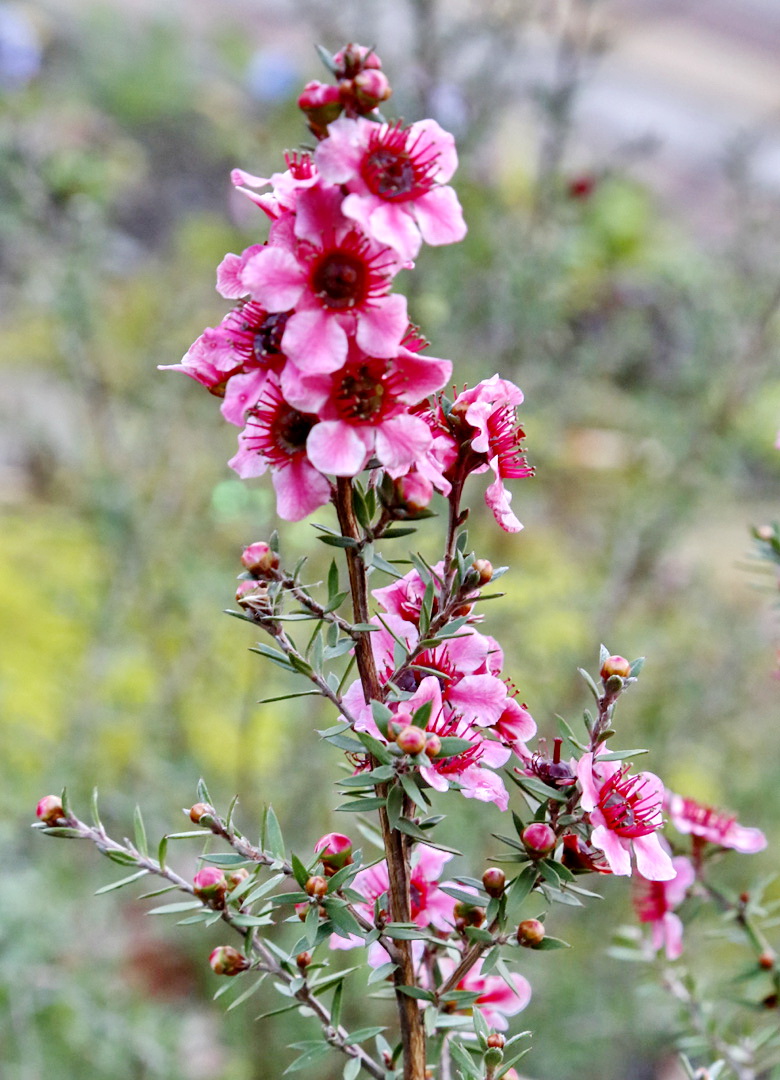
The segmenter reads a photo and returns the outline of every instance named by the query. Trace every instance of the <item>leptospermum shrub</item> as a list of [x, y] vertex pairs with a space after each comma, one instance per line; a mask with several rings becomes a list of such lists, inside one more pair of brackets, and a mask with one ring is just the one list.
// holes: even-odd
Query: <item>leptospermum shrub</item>
[[[523, 971], [525, 951], [566, 948], [555, 934], [556, 904], [587, 908], [600, 875], [632, 876], [639, 931], [631, 946], [637, 956], [655, 963], [688, 1016], [690, 1075], [750, 1078], [778, 1053], [777, 1027], [728, 1030], [721, 1009], [709, 1007], [679, 968], [685, 910], [708, 900], [749, 949], [749, 976], [759, 981], [751, 1004], [776, 1008], [780, 974], [759, 922], [765, 912], [756, 893], [733, 897], [711, 881], [710, 866], [728, 848], [750, 854], [765, 847], [763, 834], [716, 810], [665, 790], [662, 779], [628, 761], [645, 752], [612, 750], [616, 708], [643, 666], [602, 649], [597, 676], [582, 673], [595, 702], [580, 725], [535, 741], [537, 726], [509, 679], [502, 647], [484, 629], [483, 603], [504, 571], [468, 549], [464, 492], [479, 486], [499, 528], [515, 534], [523, 527], [511, 507], [514, 483], [530, 477], [517, 416], [523, 392], [500, 374], [451, 395], [452, 363], [429, 355], [423, 331], [409, 323], [406, 298], [393, 287], [399, 270], [411, 268], [423, 243], [442, 247], [462, 240], [467, 228], [451, 180], [458, 164], [454, 139], [431, 119], [405, 126], [384, 120], [377, 110], [391, 91], [376, 54], [352, 44], [327, 61], [335, 82], [308, 84], [300, 98], [316, 147], [285, 155], [285, 168], [266, 179], [236, 169], [232, 181], [256, 204], [268, 238], [221, 261], [217, 290], [234, 305], [218, 326], [206, 329], [177, 366], [220, 400], [223, 417], [240, 429], [232, 468], [245, 479], [270, 472], [280, 518], [294, 522], [331, 503], [335, 524], [313, 526], [335, 555], [323, 586], [304, 585], [300, 565], [288, 567], [277, 535], [244, 549], [235, 615], [266, 635], [254, 650], [304, 683], [332, 704], [333, 724], [319, 736], [345, 756], [340, 784], [346, 832], [328, 833], [309, 852], [287, 842], [270, 806], [257, 842], [241, 832], [233, 809], [218, 810], [202, 781], [189, 815], [196, 830], [167, 835], [151, 855], [139, 810], [133, 843], [108, 837], [94, 801], [92, 825], [77, 817], [64, 795], [40, 800], [37, 825], [46, 835], [85, 838], [128, 872], [103, 892], [155, 875], [165, 882], [146, 897], [177, 890], [184, 898], [152, 907], [187, 924], [223, 925], [226, 942], [211, 953], [209, 964], [244, 999], [270, 975], [285, 1007], [309, 1019], [310, 1037], [294, 1047], [289, 1071], [326, 1069], [325, 1055], [342, 1054], [344, 1079], [516, 1078], [515, 1063], [528, 1051], [528, 1033], [507, 1031], [534, 993]], [[457, 874], [442, 811], [453, 798], [493, 804], [506, 814], [500, 865]], [[439, 560], [399, 556], [397, 544], [429, 510], [436, 491], [448, 506]], [[192, 879], [182, 877], [165, 861], [169, 840], [205, 835], [219, 837], [225, 849], [194, 859]], [[371, 1016], [369, 997], [395, 1000], [397, 1023], [386, 1026]], [[366, 1005], [359, 1030], [342, 1023], [342, 1004], [352, 996]], [[375, 833], [385, 852], [379, 859], [358, 848], [355, 837]]]

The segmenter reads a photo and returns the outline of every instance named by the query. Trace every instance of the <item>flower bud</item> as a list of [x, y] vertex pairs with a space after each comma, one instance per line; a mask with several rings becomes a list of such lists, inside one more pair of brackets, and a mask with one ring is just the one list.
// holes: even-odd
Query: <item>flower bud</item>
[[434, 733], [430, 733], [426, 736], [425, 747], [425, 752], [429, 758], [433, 758], [441, 753], [442, 745], [440, 737]]
[[392, 491], [392, 506], [402, 516], [414, 516], [427, 508], [433, 496], [434, 490], [430, 481], [417, 472], [413, 471], [395, 480]]
[[338, 86], [312, 81], [305, 86], [298, 100], [299, 107], [306, 115], [311, 131], [319, 138], [326, 137], [328, 124], [338, 118], [343, 108], [340, 90]]
[[412, 725], [412, 715], [407, 711], [398, 711], [388, 723], [388, 739], [395, 742], [401, 731]]
[[205, 803], [198, 803], [193, 805], [187, 813], [193, 823], [200, 824], [204, 817], [209, 817], [213, 815], [213, 809]]
[[389, 81], [382, 71], [375, 69], [366, 69], [357, 75], [352, 81], [351, 94], [356, 104], [357, 110], [361, 113], [371, 112], [391, 96], [392, 90]]
[[488, 1071], [488, 1075], [492, 1076], [495, 1069], [502, 1063], [504, 1055], [501, 1048], [497, 1047], [489, 1047], [485, 1052], [483, 1058], [486, 1067]]
[[495, 867], [486, 869], [482, 877], [483, 886], [488, 895], [494, 898], [498, 898], [502, 896], [504, 892], [506, 879], [505, 873], [502, 869]]
[[295, 912], [302, 923], [306, 918], [310, 909], [310, 904], [307, 902], [301, 902], [294, 905]]
[[217, 867], [207, 866], [200, 870], [193, 878], [193, 886], [195, 894], [201, 900], [213, 902], [221, 901], [224, 897], [227, 890], [227, 883], [223, 871]]
[[760, 954], [758, 961], [760, 967], [765, 970], [771, 970], [774, 968], [776, 961], [776, 954], [771, 950], [765, 950]]
[[538, 919], [528, 919], [520, 922], [517, 929], [517, 939], [519, 944], [524, 947], [531, 948], [537, 948], [545, 938], [545, 929], [543, 924]]
[[420, 753], [425, 749], [426, 743], [426, 734], [424, 730], [413, 725], [409, 725], [401, 730], [396, 739], [397, 744], [404, 754], [412, 755], [416, 755]]
[[318, 853], [326, 876], [331, 876], [339, 870], [352, 863], [352, 855], [353, 845], [351, 840], [348, 836], [338, 833], [329, 833], [324, 836], [315, 844], [314, 851]]
[[38, 802], [36, 809], [36, 815], [39, 820], [49, 826], [53, 826], [66, 819], [66, 817], [61, 800], [58, 796], [51, 795], [47, 795]]
[[554, 850], [557, 840], [554, 830], [544, 822], [533, 822], [524, 829], [521, 835], [521, 839], [529, 854], [535, 858], [543, 857], [549, 854]]
[[631, 665], [629, 661], [623, 657], [616, 655], [611, 655], [605, 659], [600, 671], [600, 675], [605, 684], [612, 676], [618, 676], [622, 679], [629, 678], [631, 671]]
[[248, 879], [250, 875], [248, 870], [244, 867], [240, 867], [226, 874], [226, 880], [230, 889], [233, 889], [244, 881]]
[[279, 566], [279, 556], [266, 542], [258, 541], [246, 547], [241, 556], [241, 562], [247, 571], [257, 578], [265, 577]]
[[339, 79], [352, 79], [364, 69], [378, 69], [382, 67], [381, 61], [377, 54], [366, 47], [356, 43], [349, 43], [332, 57], [332, 61], [335, 75]]
[[231, 946], [219, 946], [212, 951], [209, 957], [209, 963], [214, 973], [218, 975], [233, 976], [247, 969], [251, 966], [249, 961], [239, 952]]
[[503, 1049], [506, 1041], [504, 1035], [499, 1032], [491, 1032], [487, 1038], [487, 1046], [493, 1048]]
[[312, 897], [321, 898], [327, 894], [328, 888], [328, 884], [325, 878], [321, 876], [312, 876], [307, 881], [305, 885], [305, 890], [308, 895]]
[[490, 561], [486, 559], [481, 558], [475, 560], [471, 568], [476, 571], [478, 578], [478, 583], [483, 586], [491, 581], [493, 574], [493, 567]]
[[240, 581], [236, 590], [235, 598], [240, 607], [253, 616], [267, 617], [273, 611], [269, 598], [267, 584], [254, 579], [245, 579]]
[[485, 910], [479, 906], [466, 903], [467, 902], [459, 901], [454, 904], [453, 913], [457, 922], [462, 921], [465, 926], [470, 926], [479, 927], [485, 921]]
[[310, 951], [305, 951], [298, 954], [296, 958], [296, 964], [301, 971], [305, 971], [312, 962], [312, 955]]

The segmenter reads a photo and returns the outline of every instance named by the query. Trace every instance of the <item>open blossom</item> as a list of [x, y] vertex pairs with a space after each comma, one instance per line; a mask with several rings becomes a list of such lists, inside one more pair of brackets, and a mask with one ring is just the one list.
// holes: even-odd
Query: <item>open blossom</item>
[[632, 898], [637, 917], [641, 922], [650, 923], [652, 928], [651, 944], [656, 953], [663, 947], [669, 960], [677, 959], [682, 953], [683, 925], [675, 910], [682, 903], [695, 879], [695, 870], [689, 859], [683, 856], [671, 858], [675, 876], [667, 881], [649, 880], [637, 874]]
[[394, 248], [406, 262], [416, 258], [423, 240], [432, 245], [449, 244], [463, 239], [467, 230], [455, 191], [447, 185], [457, 166], [457, 155], [453, 137], [432, 120], [424, 120], [405, 128], [398, 124], [377, 124], [361, 118], [342, 118], [329, 125], [329, 137], [319, 144], [314, 158], [322, 176], [331, 182], [345, 185], [348, 192], [342, 211], [379, 242]]
[[290, 312], [282, 340], [282, 351], [302, 370], [311, 373], [337, 371], [347, 360], [349, 336], [355, 335], [358, 345], [371, 356], [394, 357], [408, 325], [406, 297], [390, 293], [392, 278], [402, 265], [394, 250], [376, 243], [340, 212], [342, 197], [339, 189], [314, 186], [299, 193], [292, 228], [276, 229], [269, 243], [246, 262], [240, 279], [252, 298], [272, 312]]
[[[515, 973], [511, 975], [512, 988], [500, 976], [482, 973], [482, 961], [478, 961], [457, 985], [455, 989], [479, 994], [475, 1003], [489, 1026], [498, 1031], [504, 1031], [509, 1027], [507, 1017], [516, 1015], [527, 1007], [532, 997], [532, 991], [529, 981], [523, 976]], [[445, 979], [451, 974], [455, 967], [455, 962], [448, 957], [440, 959], [439, 964], [442, 974]]]
[[627, 768], [616, 761], [599, 761], [590, 751], [579, 760], [577, 774], [582, 789], [581, 806], [589, 814], [592, 831], [592, 844], [603, 851], [613, 873], [626, 876], [631, 874], [631, 853], [633, 849], [638, 871], [649, 880], [670, 880], [676, 875], [670, 857], [661, 844], [657, 831], [662, 824], [663, 782], [649, 771], [630, 776]]
[[737, 821], [736, 817], [671, 792], [666, 793], [666, 803], [672, 823], [679, 833], [692, 835], [719, 846], [736, 850], [743, 853], [754, 853], [764, 849], [767, 845], [766, 837], [760, 829], [741, 826]]
[[522, 525], [510, 508], [512, 495], [504, 486], [504, 480], [533, 476], [533, 469], [529, 467], [523, 455], [522, 441], [525, 432], [517, 425], [515, 409], [524, 399], [522, 391], [512, 383], [496, 375], [463, 392], [455, 400], [449, 414], [450, 425], [463, 448], [457, 463], [451, 467], [448, 479], [453, 480], [456, 473], [463, 478], [471, 473], [480, 473], [489, 468], [494, 472], [495, 478], [486, 491], [485, 500], [501, 528], [511, 533], [522, 530]]

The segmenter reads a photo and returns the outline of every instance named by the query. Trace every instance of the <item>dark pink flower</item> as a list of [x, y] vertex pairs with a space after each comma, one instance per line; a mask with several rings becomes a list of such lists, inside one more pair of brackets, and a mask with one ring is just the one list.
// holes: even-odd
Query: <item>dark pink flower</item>
[[278, 514], [286, 520], [300, 520], [330, 500], [331, 488], [329, 480], [310, 463], [306, 451], [306, 439], [318, 418], [299, 412], [285, 401], [275, 380], [269, 377], [260, 399], [248, 414], [246, 427], [239, 437], [239, 451], [228, 463], [243, 478], [261, 475], [270, 468], [277, 497]]
[[389, 247], [377, 245], [341, 213], [342, 196], [338, 189], [315, 186], [299, 193], [293, 227], [272, 233], [272, 242], [249, 259], [242, 273], [242, 281], [252, 297], [273, 313], [294, 310], [288, 320], [282, 340], [282, 350], [302, 371], [310, 373], [331, 372], [345, 366], [349, 337], [355, 335], [358, 344], [368, 355], [389, 358], [395, 356], [408, 324], [406, 298], [398, 294], [390, 295], [392, 278], [401, 266], [397, 256]]
[[363, 119], [341, 118], [329, 126], [329, 138], [318, 145], [315, 157], [321, 175], [332, 183], [345, 185], [349, 193], [342, 210], [379, 242], [394, 248], [407, 263], [415, 258], [423, 240], [432, 245], [448, 244], [464, 239], [466, 229], [460, 205], [453, 189], [447, 185], [457, 166], [457, 156], [453, 137], [432, 120], [425, 120], [404, 128], [399, 124], [376, 124]]
[[672, 823], [679, 833], [692, 835], [719, 846], [736, 850], [743, 853], [754, 853], [764, 849], [767, 845], [766, 837], [760, 829], [741, 826], [734, 815], [730, 815], [674, 793], [666, 792], [666, 803]]
[[684, 900], [690, 887], [695, 881], [695, 870], [690, 860], [683, 856], [671, 858], [675, 876], [667, 881], [649, 880], [640, 875], [636, 876], [632, 899], [638, 919], [642, 922], [650, 923], [652, 927], [652, 947], [657, 952], [664, 947], [667, 959], [674, 960], [681, 956], [683, 927], [680, 918], [673, 912]]
[[592, 831], [592, 844], [603, 851], [613, 873], [619, 875], [631, 875], [631, 852], [633, 848], [638, 871], [648, 880], [671, 880], [675, 875], [673, 865], [657, 834], [662, 823], [663, 783], [656, 775], [645, 771], [634, 776], [628, 775], [628, 768], [615, 761], [600, 761], [588, 752], [579, 760], [577, 774], [582, 789], [581, 806], [589, 814]]
[[[489, 1026], [495, 1030], [503, 1031], [508, 1028], [507, 1017], [513, 1016], [525, 1009], [530, 1002], [533, 993], [527, 978], [515, 973], [511, 974], [512, 989], [499, 975], [482, 975], [482, 961], [479, 961], [458, 984], [455, 989], [479, 994], [475, 1003], [482, 1013]], [[448, 957], [440, 961], [440, 968], [445, 979], [454, 969], [456, 963]]]

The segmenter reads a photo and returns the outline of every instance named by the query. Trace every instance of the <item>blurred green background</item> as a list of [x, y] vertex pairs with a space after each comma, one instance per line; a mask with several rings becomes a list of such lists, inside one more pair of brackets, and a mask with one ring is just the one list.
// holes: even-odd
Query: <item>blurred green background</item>
[[[257, 706], [256, 699], [295, 688], [248, 651], [252, 632], [219, 612], [231, 603], [239, 550], [278, 525], [270, 483], [242, 483], [226, 468], [236, 440], [213, 399], [193, 382], [155, 367], [177, 362], [192, 340], [228, 310], [212, 288], [218, 260], [265, 236], [263, 216], [229, 190], [230, 167], [266, 175], [280, 167], [282, 150], [308, 141], [294, 99], [303, 81], [324, 77], [311, 44], [376, 43], [396, 92], [387, 113], [411, 120], [432, 114], [460, 140], [461, 165], [455, 180], [471, 230], [465, 244], [425, 252], [402, 285], [436, 355], [452, 357], [459, 382], [500, 372], [523, 386], [528, 450], [538, 476], [515, 486], [515, 506], [527, 529], [517, 537], [497, 530], [474, 480], [471, 537], [481, 555], [514, 568], [485, 625], [506, 649], [506, 667], [544, 733], [553, 734], [556, 712], [574, 722], [588, 701], [575, 667], [596, 667], [599, 641], [628, 656], [647, 655], [646, 672], [619, 712], [621, 746], [651, 745], [649, 764], [674, 789], [732, 809], [779, 841], [775, 580], [750, 572], [749, 526], [778, 516], [780, 460], [773, 446], [780, 415], [778, 191], [752, 168], [763, 131], [750, 120], [738, 139], [716, 127], [714, 161], [648, 137], [640, 111], [627, 132], [615, 112], [598, 113], [598, 86], [621, 102], [621, 40], [643, 40], [642, 3], [383, 2], [63, 3], [0, 3], [0, 717], [3, 874], [0, 880], [0, 1060], [6, 1080], [255, 1080], [280, 1074], [289, 1058], [284, 1044], [308, 1032], [287, 1017], [252, 1023], [276, 1002], [271, 989], [226, 1016], [205, 960], [218, 939], [149, 920], [129, 892], [94, 898], [113, 868], [84, 846], [32, 836], [28, 829], [37, 798], [66, 784], [79, 811], [97, 783], [107, 824], [122, 837], [140, 801], [152, 834], [178, 829], [201, 774], [222, 806], [238, 792], [241, 822], [251, 835], [269, 799], [300, 852], [331, 827], [338, 758], [310, 733], [335, 718], [307, 702]], [[658, 999], [633, 993], [635, 970], [604, 955], [615, 927], [632, 919], [626, 882], [606, 881], [604, 902], [585, 913], [553, 912], [554, 932], [576, 944], [572, 952], [526, 958], [535, 999], [520, 1021], [536, 1033], [526, 1072], [538, 1080], [671, 1079], [672, 1012]], [[470, 850], [461, 872], [481, 872], [503, 827], [498, 812], [454, 800], [444, 831]], [[328, 559], [306, 522], [282, 528], [285, 563], [312, 551], [309, 580], [322, 578]], [[771, 853], [723, 864], [725, 878], [738, 887], [775, 867]], [[432, 521], [419, 531], [419, 550], [435, 559], [439, 525]], [[684, 93], [668, 114], [699, 130]], [[182, 874], [194, 873], [196, 851], [173, 856]], [[737, 952], [725, 945], [717, 959], [728, 966]]]

